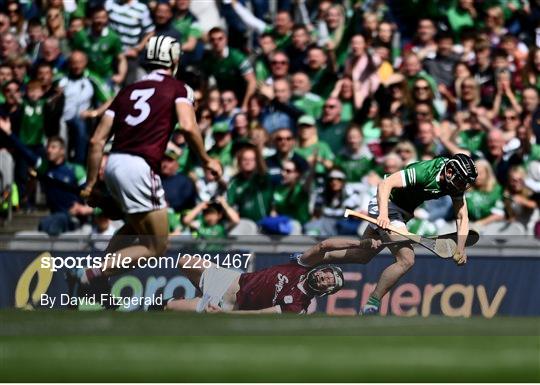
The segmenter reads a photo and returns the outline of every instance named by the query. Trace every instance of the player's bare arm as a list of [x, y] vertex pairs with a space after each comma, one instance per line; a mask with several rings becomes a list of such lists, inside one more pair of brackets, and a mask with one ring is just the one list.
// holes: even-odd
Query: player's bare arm
[[389, 199], [392, 189], [397, 188], [403, 188], [404, 186], [401, 171], [395, 173], [384, 179], [379, 183], [377, 190], [377, 199], [379, 211], [379, 215], [377, 219], [377, 223], [381, 228], [386, 229], [390, 222], [388, 215], [388, 205]]
[[302, 265], [309, 266], [316, 266], [321, 264], [334, 263], [349, 263], [360, 262], [363, 255], [368, 250], [375, 250], [380, 247], [381, 241], [372, 239], [368, 239], [334, 238], [329, 238], [315, 245], [302, 254], [299, 261]]
[[255, 92], [257, 88], [257, 84], [255, 74], [253, 71], [244, 75], [244, 78], [246, 82], [246, 90], [245, 94], [244, 99], [241, 106], [242, 110], [247, 111], [248, 102], [251, 97]]
[[467, 261], [467, 256], [465, 250], [465, 245], [469, 229], [469, 225], [468, 212], [466, 203], [465, 199], [455, 198], [452, 200], [456, 218], [457, 238], [457, 245], [456, 254], [454, 257], [454, 259], [458, 265], [464, 265]]
[[178, 118], [180, 128], [186, 139], [190, 148], [192, 149], [201, 160], [205, 169], [209, 169], [218, 179], [222, 174], [222, 170], [220, 162], [208, 156], [204, 147], [204, 143], [196, 119], [194, 110], [191, 104], [183, 102], [176, 102], [176, 111]]
[[87, 181], [86, 188], [81, 193], [82, 198], [88, 198], [98, 178], [98, 174], [103, 154], [103, 149], [110, 135], [114, 117], [106, 114], [102, 118], [94, 134], [90, 140], [87, 165]]

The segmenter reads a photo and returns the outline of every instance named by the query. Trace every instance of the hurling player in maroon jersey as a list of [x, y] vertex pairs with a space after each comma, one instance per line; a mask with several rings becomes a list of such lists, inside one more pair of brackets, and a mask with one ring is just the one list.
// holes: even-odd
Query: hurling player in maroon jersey
[[165, 309], [179, 311], [260, 313], [280, 313], [284, 312], [305, 313], [314, 297], [332, 294], [341, 289], [344, 283], [343, 273], [340, 268], [329, 263], [344, 263], [352, 259], [356, 260], [358, 255], [377, 249], [382, 242], [376, 240], [366, 239], [362, 240], [341, 238], [330, 238], [315, 245], [303, 253], [293, 254], [291, 263], [274, 266], [253, 273], [243, 273], [208, 263], [206, 268], [201, 266], [201, 261], [188, 256], [182, 257], [180, 263], [182, 271], [202, 293], [202, 297], [190, 299], [173, 299], [165, 302]]
[[[105, 113], [90, 142], [88, 157], [88, 183], [81, 196], [91, 200], [105, 144], [114, 135], [113, 145], [105, 170], [105, 182], [112, 195], [123, 210], [126, 224], [118, 231], [110, 242], [106, 252], [115, 252], [119, 260], [130, 258], [132, 266], [137, 259], [162, 256], [166, 249], [168, 236], [168, 220], [164, 193], [158, 173], [159, 165], [174, 127], [178, 123], [190, 147], [198, 156], [204, 168], [219, 177], [222, 171], [220, 163], [207, 155], [196, 120], [193, 105], [193, 89], [174, 77], [180, 58], [181, 44], [170, 36], [156, 36], [149, 39], [146, 49], [146, 62], [151, 72], [141, 80], [130, 85], [121, 90]], [[108, 260], [102, 269], [87, 269], [78, 273], [81, 284], [106, 280], [107, 276], [119, 272], [112, 269], [111, 263], [118, 267], [118, 261]], [[132, 243], [136, 237], [139, 243]]]

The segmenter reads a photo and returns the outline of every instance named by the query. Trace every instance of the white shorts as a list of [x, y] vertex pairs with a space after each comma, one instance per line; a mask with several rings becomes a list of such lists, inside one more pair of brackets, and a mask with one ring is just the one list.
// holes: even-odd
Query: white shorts
[[[405, 211], [393, 203], [394, 202], [388, 201], [388, 216], [390, 220], [390, 225], [397, 227], [406, 227], [406, 222], [411, 218], [409, 214]], [[375, 195], [370, 201], [368, 205], [368, 213], [372, 218], [377, 218], [379, 214], [379, 210], [378, 205], [377, 198]], [[381, 230], [381, 228], [374, 224], [369, 223], [369, 226], [373, 229], [377, 231]]]
[[220, 307], [225, 310], [230, 310], [234, 307], [236, 290], [226, 297], [234, 297], [234, 301], [230, 299], [224, 299], [224, 297], [234, 281], [238, 279], [242, 273], [234, 270], [220, 267], [214, 264], [210, 268], [206, 268], [202, 274], [199, 284], [199, 287], [203, 294], [202, 298], [197, 305], [197, 312], [203, 312], [206, 308], [208, 304], [212, 304], [213, 306]]
[[121, 153], [111, 153], [108, 159], [105, 170], [105, 182], [112, 195], [121, 206], [124, 212], [129, 214], [153, 211], [166, 207], [166, 203], [164, 197], [164, 192], [159, 175], [155, 174], [148, 164], [143, 158], [139, 156]]

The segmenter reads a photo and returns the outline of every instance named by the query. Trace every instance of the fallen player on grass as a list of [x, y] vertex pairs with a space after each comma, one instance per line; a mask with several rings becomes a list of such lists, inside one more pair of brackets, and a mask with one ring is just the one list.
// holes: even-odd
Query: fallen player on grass
[[188, 277], [194, 286], [201, 291], [202, 296], [191, 299], [169, 299], [164, 301], [163, 309], [181, 311], [252, 313], [263, 314], [289, 312], [302, 314], [306, 312], [313, 298], [326, 296], [337, 292], [343, 287], [344, 281], [342, 270], [332, 263], [347, 263], [349, 258], [357, 259], [359, 254], [379, 248], [380, 240], [362, 239], [331, 238], [318, 243], [303, 253], [292, 254], [290, 263], [275, 266], [251, 273], [244, 273], [221, 267], [212, 263], [208, 268], [201, 267], [197, 260], [188, 256], [181, 258], [182, 273]]

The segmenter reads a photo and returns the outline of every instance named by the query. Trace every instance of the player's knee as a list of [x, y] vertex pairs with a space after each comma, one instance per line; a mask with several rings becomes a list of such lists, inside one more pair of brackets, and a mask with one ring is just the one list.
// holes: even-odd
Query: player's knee
[[414, 256], [404, 256], [400, 258], [399, 257], [398, 262], [402, 267], [405, 271], [408, 271], [409, 270], [414, 266], [415, 260]]

